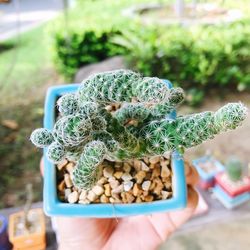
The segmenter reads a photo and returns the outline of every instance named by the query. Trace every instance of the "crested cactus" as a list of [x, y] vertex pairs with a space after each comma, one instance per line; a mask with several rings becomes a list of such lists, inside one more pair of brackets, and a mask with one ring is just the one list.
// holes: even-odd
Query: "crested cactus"
[[[52, 132], [45, 129], [36, 129], [31, 136], [31, 141], [38, 147], [48, 147], [47, 156], [50, 161], [56, 163], [64, 159], [76, 161], [76, 167], [73, 172], [73, 182], [78, 188], [89, 189], [94, 185], [99, 177], [100, 165], [104, 159], [119, 161], [156, 155], [161, 155], [168, 151], [176, 150], [183, 154], [184, 149], [197, 145], [223, 131], [234, 129], [242, 123], [247, 113], [246, 107], [240, 103], [229, 103], [215, 112], [207, 112], [179, 117], [172, 119], [168, 115], [184, 100], [184, 91], [180, 88], [168, 88], [166, 82], [157, 78], [143, 77], [139, 74], [128, 70], [118, 70], [96, 74], [83, 81], [77, 92], [60, 97], [57, 103], [60, 114]], [[107, 105], [119, 103], [121, 108], [112, 113], [107, 110]]]

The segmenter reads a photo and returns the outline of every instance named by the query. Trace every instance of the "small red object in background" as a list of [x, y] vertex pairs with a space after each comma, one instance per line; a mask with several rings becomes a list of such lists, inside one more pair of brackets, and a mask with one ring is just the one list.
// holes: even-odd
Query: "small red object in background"
[[212, 187], [214, 187], [215, 183], [215, 181], [214, 180], [210, 181], [205, 181], [201, 179], [200, 178], [198, 185], [201, 189], [206, 190]]
[[216, 183], [221, 187], [222, 187], [225, 192], [232, 197], [234, 197], [238, 195], [246, 192], [250, 192], [250, 177], [243, 177], [242, 180], [238, 181], [232, 181], [228, 178], [227, 174], [223, 172], [216, 175], [215, 178]]

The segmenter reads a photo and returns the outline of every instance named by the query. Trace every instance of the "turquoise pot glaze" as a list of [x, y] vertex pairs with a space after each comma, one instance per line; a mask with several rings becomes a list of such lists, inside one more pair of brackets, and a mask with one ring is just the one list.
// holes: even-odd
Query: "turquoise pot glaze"
[[[50, 163], [46, 157], [46, 148], [44, 151], [44, 161], [45, 165], [44, 174], [44, 207], [45, 213], [49, 216], [91, 217], [98, 218], [120, 217], [147, 214], [151, 214], [155, 212], [164, 212], [184, 208], [187, 202], [187, 194], [183, 159], [176, 151], [172, 155], [172, 168], [173, 174], [172, 178], [173, 188], [173, 198], [166, 200], [145, 203], [123, 204], [71, 204], [63, 202], [59, 200], [57, 194], [56, 171], [56, 167], [51, 163]], [[54, 126], [56, 113], [56, 100], [62, 95], [66, 93], [75, 92], [78, 88], [80, 84], [71, 84], [69, 85], [62, 85], [49, 88], [47, 94], [45, 104], [44, 127], [51, 130]], [[174, 118], [177, 115], [173, 112], [170, 116]], [[166, 80], [166, 84], [171, 87], [170, 83]]]

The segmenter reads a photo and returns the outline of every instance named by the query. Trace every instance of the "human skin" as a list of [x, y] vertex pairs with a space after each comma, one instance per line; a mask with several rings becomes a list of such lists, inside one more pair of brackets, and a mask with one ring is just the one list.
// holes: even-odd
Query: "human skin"
[[[188, 186], [188, 198], [187, 207], [181, 210], [164, 213], [156, 213], [149, 215], [136, 216], [121, 218], [109, 218], [105, 219], [85, 218], [55, 217], [57, 229], [57, 237], [59, 246], [59, 250], [113, 250], [153, 250], [158, 248], [168, 237], [191, 217], [198, 203], [198, 194], [193, 188], [197, 183], [199, 178], [196, 170], [188, 164], [185, 164], [186, 181]], [[41, 161], [41, 171], [43, 174], [43, 161]]]

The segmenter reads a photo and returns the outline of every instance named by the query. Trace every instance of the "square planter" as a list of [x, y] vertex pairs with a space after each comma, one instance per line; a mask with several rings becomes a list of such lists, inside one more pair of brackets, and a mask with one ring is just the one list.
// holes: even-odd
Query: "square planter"
[[213, 191], [213, 193], [220, 202], [228, 209], [232, 209], [241, 205], [246, 202], [250, 200], [250, 194], [249, 192], [238, 195], [239, 196], [232, 197], [225, 192], [219, 185], [215, 185], [215, 186], [212, 191]]
[[241, 180], [237, 181], [232, 181], [228, 178], [227, 174], [223, 172], [216, 175], [215, 179], [217, 184], [230, 196], [233, 197], [237, 196], [246, 192], [250, 192], [250, 177], [243, 177]]
[[[44, 162], [45, 166], [44, 173], [44, 209], [46, 214], [50, 216], [60, 215], [61, 216], [90, 217], [101, 218], [129, 216], [143, 214], [150, 214], [156, 212], [163, 212], [171, 210], [180, 209], [185, 207], [187, 202], [186, 181], [185, 182], [184, 163], [182, 158], [178, 153], [174, 152], [172, 155], [172, 173], [173, 171], [172, 182], [173, 194], [172, 198], [165, 200], [144, 203], [122, 204], [71, 204], [60, 201], [57, 194], [57, 184], [56, 167], [46, 159], [46, 148], [44, 151]], [[66, 93], [75, 92], [78, 88], [80, 84], [72, 84], [70, 85], [64, 85], [52, 87], [48, 89], [45, 105], [44, 127], [50, 130], [52, 129], [55, 122], [56, 114], [55, 108], [57, 99], [62, 95]], [[172, 114], [172, 119], [176, 115], [174, 111]], [[171, 88], [167, 80], [166, 83]]]
[[32, 209], [28, 212], [30, 213], [34, 213], [37, 218], [38, 218], [37, 222], [38, 228], [39, 230], [33, 233], [21, 235], [16, 235], [16, 225], [19, 218], [24, 215], [23, 211], [10, 215], [9, 222], [9, 236], [10, 240], [13, 245], [13, 249], [16, 250], [42, 250], [46, 249], [46, 236], [45, 221], [45, 217], [43, 213], [42, 209], [38, 208], [39, 209]]
[[206, 156], [193, 160], [193, 164], [197, 170], [199, 174], [201, 181], [202, 184], [206, 183], [206, 186], [210, 186], [210, 187], [214, 186], [214, 179], [217, 173], [221, 172], [225, 170], [225, 168], [219, 161], [214, 158], [210, 156]]
[[3, 250], [8, 250], [12, 249], [10, 242], [9, 242], [7, 230], [8, 225], [7, 218], [2, 215], [0, 215], [0, 249]]

